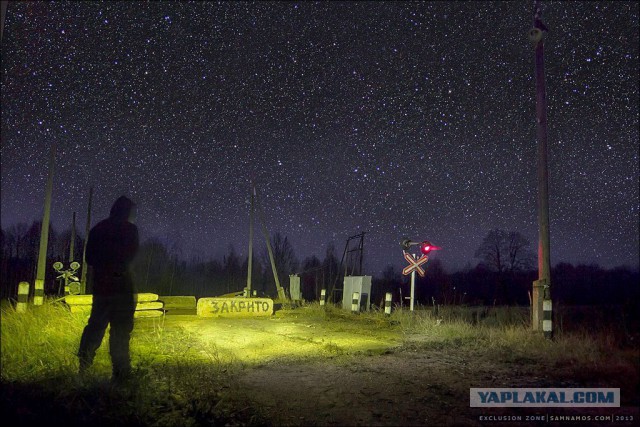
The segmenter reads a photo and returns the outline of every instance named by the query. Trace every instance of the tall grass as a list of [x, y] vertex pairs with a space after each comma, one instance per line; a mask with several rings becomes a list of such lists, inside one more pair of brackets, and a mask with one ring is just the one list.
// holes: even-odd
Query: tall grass
[[457, 306], [421, 307], [413, 312], [406, 309], [394, 309], [388, 318], [382, 310], [373, 307], [371, 311], [353, 314], [333, 304], [328, 304], [322, 307], [315, 303], [305, 307], [308, 315], [325, 320], [374, 324], [382, 328], [398, 328], [404, 336], [404, 346], [410, 348], [463, 349], [480, 353], [487, 357], [497, 358], [503, 361], [544, 363], [554, 365], [578, 364], [583, 367], [590, 366], [625, 364], [638, 355], [638, 348], [623, 350], [623, 344], [611, 330], [612, 325], [595, 330], [580, 329], [567, 332], [557, 329], [553, 340], [545, 339], [542, 333], [531, 331], [528, 307], [471, 307]]
[[[131, 347], [134, 381], [121, 387], [113, 387], [108, 381], [111, 371], [106, 335], [89, 376], [81, 378], [76, 374], [78, 366], [76, 354], [81, 334], [87, 319], [87, 314], [72, 314], [60, 303], [49, 302], [39, 307], [30, 306], [28, 313], [16, 313], [12, 307], [4, 305], [1, 312], [0, 360], [2, 389], [0, 393], [3, 414], [22, 417], [21, 423], [27, 425], [49, 421], [65, 420], [66, 425], [83, 425], [90, 424], [180, 426], [221, 424], [260, 424], [261, 419], [255, 410], [235, 412], [228, 399], [233, 399], [233, 379], [239, 370], [239, 364], [225, 355], [212, 343], [193, 332], [173, 324], [167, 328], [164, 318], [136, 320]], [[297, 335], [288, 337], [290, 346], [310, 339], [314, 354], [350, 355], [348, 338], [340, 347], [330, 339], [322, 352], [315, 348], [313, 330], [320, 327], [331, 337], [359, 335], [368, 338], [367, 344], [378, 341], [400, 346], [400, 350], [435, 350], [475, 357], [493, 362], [521, 367], [544, 366], [569, 370], [571, 376], [582, 375], [606, 380], [607, 375], [622, 375], [627, 379], [629, 391], [638, 386], [637, 349], [617, 350], [619, 343], [605, 329], [599, 332], [557, 333], [555, 340], [545, 340], [541, 333], [530, 331], [528, 312], [515, 308], [467, 309], [456, 307], [423, 308], [414, 312], [394, 310], [388, 318], [381, 309], [354, 314], [330, 304], [322, 307], [316, 303], [297, 308], [279, 310], [274, 316]]]
[[571, 332], [556, 331], [552, 340], [545, 339], [541, 332], [536, 332], [531, 329], [528, 311], [517, 307], [503, 307], [491, 308], [493, 312], [482, 319], [471, 311], [456, 307], [441, 307], [437, 314], [431, 309], [417, 311], [412, 313], [406, 310], [395, 311], [391, 317], [404, 331], [406, 345], [421, 348], [461, 348], [483, 354], [483, 356], [509, 362], [546, 364], [548, 366], [565, 366], [573, 364], [582, 367], [610, 365], [629, 365], [630, 359], [638, 354], [638, 349], [623, 349], [622, 344], [607, 327], [589, 331], [582, 330]]
[[[1, 312], [1, 368], [3, 420], [19, 416], [21, 424], [62, 421], [67, 425], [164, 425], [168, 426], [224, 424], [233, 419], [234, 413], [220, 411], [221, 391], [227, 387], [231, 365], [220, 362], [216, 347], [199, 342], [187, 332], [174, 328], [170, 331], [164, 328], [163, 319], [137, 319], [132, 339], [131, 351], [134, 376], [131, 382], [116, 387], [109, 382], [111, 364], [108, 353], [108, 331], [88, 376], [79, 377], [77, 373], [78, 365], [76, 354], [81, 334], [87, 320], [87, 314], [71, 314], [63, 304], [48, 302], [39, 307], [30, 306], [26, 313], [18, 313], [10, 306], [4, 305]], [[253, 414], [243, 414], [244, 421]]]
[[30, 381], [49, 376], [65, 377], [77, 370], [76, 353], [81, 332], [86, 322], [86, 316], [75, 315], [70, 313], [59, 304], [48, 303], [41, 306], [31, 306], [26, 313], [16, 313], [11, 306], [4, 305], [1, 312], [1, 338], [0, 342], [1, 360], [1, 373], [3, 381]]

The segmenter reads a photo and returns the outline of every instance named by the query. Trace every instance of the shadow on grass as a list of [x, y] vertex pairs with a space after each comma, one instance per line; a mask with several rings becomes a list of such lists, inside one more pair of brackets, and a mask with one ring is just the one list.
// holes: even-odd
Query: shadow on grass
[[235, 425], [264, 425], [257, 413], [250, 408], [235, 412], [224, 401], [223, 396], [233, 392], [233, 385], [228, 384], [228, 378], [195, 365], [163, 366], [161, 371], [137, 371], [129, 381], [122, 384], [113, 384], [107, 378], [94, 375], [83, 377], [54, 377], [35, 382], [1, 382], [0, 403], [3, 425], [80, 426], [190, 426]]

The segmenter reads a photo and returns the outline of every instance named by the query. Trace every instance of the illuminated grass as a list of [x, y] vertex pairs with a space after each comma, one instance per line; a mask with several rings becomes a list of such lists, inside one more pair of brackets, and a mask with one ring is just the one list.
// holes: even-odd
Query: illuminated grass
[[[131, 348], [134, 376], [132, 382], [116, 387], [109, 383], [111, 365], [108, 353], [108, 331], [96, 357], [95, 362], [88, 376], [81, 378], [77, 375], [78, 362], [75, 355], [87, 318], [87, 314], [72, 314], [61, 304], [47, 303], [40, 307], [30, 307], [27, 313], [19, 314], [9, 307], [3, 307], [1, 329], [2, 406], [8, 418], [20, 416], [22, 425], [34, 425], [43, 421], [56, 423], [64, 421], [69, 425], [83, 425], [97, 422], [102, 426], [107, 419], [111, 425], [155, 425], [162, 426], [224, 424], [235, 418], [233, 412], [222, 412], [219, 406], [222, 390], [227, 388], [235, 368], [233, 362], [223, 363], [219, 360], [216, 347], [202, 342], [190, 334], [179, 329], [166, 329], [161, 319], [137, 319], [133, 334]], [[251, 421], [254, 414], [244, 413], [243, 422]]]
[[18, 314], [11, 307], [5, 306], [2, 309], [0, 349], [1, 353], [1, 372], [3, 381], [13, 381], [17, 380], [28, 381], [39, 379], [45, 376], [68, 376], [73, 370], [73, 365], [76, 358], [75, 354], [85, 319], [69, 313], [58, 304], [46, 304], [39, 307], [31, 307], [26, 313]]
[[396, 310], [388, 318], [379, 310], [353, 314], [331, 305], [321, 307], [316, 303], [293, 309], [280, 310], [272, 317], [239, 319], [178, 316], [136, 320], [131, 346], [134, 381], [122, 387], [112, 387], [109, 383], [111, 364], [108, 353], [108, 331], [89, 375], [82, 379], [77, 376], [77, 360], [75, 356], [87, 314], [72, 314], [61, 304], [49, 302], [41, 307], [30, 307], [28, 313], [18, 314], [11, 307], [3, 306], [1, 328], [2, 405], [26, 418], [24, 425], [50, 419], [73, 420], [70, 424], [87, 424], [106, 418], [114, 425], [159, 425], [261, 424], [263, 420], [255, 409], [238, 408], [233, 398], [236, 388], [234, 379], [245, 368], [271, 364], [304, 363], [308, 361], [332, 359], [339, 364], [364, 356], [399, 351], [429, 351], [448, 352], [519, 367], [554, 366], [559, 370], [568, 369], [574, 377], [578, 371], [591, 377], [604, 376], [615, 370], [627, 376], [630, 390], [637, 382], [637, 369], [632, 368], [638, 355], [637, 349], [611, 354], [616, 344], [608, 334], [559, 334], [554, 341], [545, 340], [541, 334], [529, 330], [528, 319], [521, 309], [505, 309], [483, 319], [461, 308], [440, 308], [437, 316], [431, 308], [416, 311]]

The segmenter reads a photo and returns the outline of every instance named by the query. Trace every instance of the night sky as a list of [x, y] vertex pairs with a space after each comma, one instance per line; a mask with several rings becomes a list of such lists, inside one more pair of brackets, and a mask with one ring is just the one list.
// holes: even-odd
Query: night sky
[[[315, 253], [322, 260], [327, 243], [333, 241], [340, 257], [347, 237], [365, 230], [365, 272], [376, 275], [386, 264], [404, 264], [398, 241], [404, 236], [430, 240], [444, 249], [436, 254], [450, 271], [476, 262], [474, 252], [491, 228], [519, 231], [537, 245], [537, 208], [534, 52], [526, 34], [532, 26], [533, 2], [452, 2], [422, 3], [374, 2], [270, 3], [10, 2], [2, 42], [2, 98], [1, 195], [2, 227], [41, 218], [50, 145], [58, 145], [51, 222], [58, 231], [70, 227], [72, 212], [77, 211], [78, 228], [83, 234], [89, 186], [95, 186], [93, 224], [105, 217], [117, 196], [127, 194], [140, 206], [137, 220], [142, 240], [155, 236], [180, 247], [183, 256], [220, 257], [232, 243], [239, 253], [247, 254], [250, 177], [256, 179], [269, 230], [289, 236], [299, 259]], [[545, 2], [544, 21], [550, 30], [545, 43], [549, 131], [551, 248], [552, 265], [561, 262], [638, 266], [639, 230], [638, 2]]]

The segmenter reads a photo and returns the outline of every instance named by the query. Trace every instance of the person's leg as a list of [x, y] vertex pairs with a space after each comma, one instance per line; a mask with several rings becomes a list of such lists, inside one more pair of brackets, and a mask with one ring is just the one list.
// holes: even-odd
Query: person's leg
[[120, 381], [127, 378], [131, 372], [131, 367], [129, 349], [131, 333], [133, 329], [133, 318], [135, 310], [135, 303], [132, 295], [118, 295], [114, 304], [110, 321], [111, 325], [109, 342], [113, 371], [113, 381]]
[[109, 319], [109, 312], [110, 308], [108, 299], [98, 295], [94, 295], [91, 313], [87, 326], [85, 327], [81, 338], [78, 354], [80, 364], [79, 373], [84, 373], [88, 367], [92, 365], [96, 352], [101, 344]]

